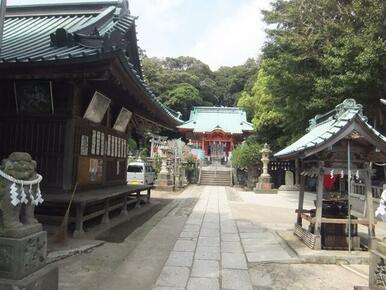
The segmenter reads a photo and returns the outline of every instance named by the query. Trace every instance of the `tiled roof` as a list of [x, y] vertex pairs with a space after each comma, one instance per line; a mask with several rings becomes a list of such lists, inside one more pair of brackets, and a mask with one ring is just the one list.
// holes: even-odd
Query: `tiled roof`
[[118, 55], [128, 72], [140, 86], [148, 98], [171, 118], [176, 125], [182, 123], [177, 114], [171, 111], [159, 101], [146, 84], [125, 53], [128, 41], [123, 37], [135, 23], [135, 18], [129, 13], [127, 1], [110, 0], [106, 1], [86, 1], [86, 3], [65, 3], [30, 6], [19, 5], [7, 8], [7, 13], [4, 28], [4, 34], [0, 54], [0, 64], [25, 63], [54, 62], [60, 60], [80, 60], [95, 56], [112, 55]]
[[326, 144], [345, 129], [350, 124], [357, 120], [363, 124], [369, 129], [374, 138], [379, 138], [381, 141], [386, 142], [386, 137], [381, 134], [370, 125], [367, 123], [367, 119], [362, 112], [362, 105], [356, 103], [355, 99], [346, 99], [342, 104], [337, 105], [335, 109], [322, 116], [318, 115], [314, 118], [310, 120], [310, 125], [308, 129], [308, 133], [287, 147], [278, 152], [273, 156], [281, 158], [284, 157], [300, 155], [300, 154], [307, 155], [307, 152], [322, 146], [322, 145]]
[[227, 133], [236, 134], [240, 134], [244, 132], [253, 130], [253, 126], [251, 123], [247, 122], [246, 113], [238, 108], [230, 107], [194, 107], [190, 114], [190, 119], [178, 128], [183, 129], [193, 130], [193, 132], [211, 132], [215, 130], [221, 130]]

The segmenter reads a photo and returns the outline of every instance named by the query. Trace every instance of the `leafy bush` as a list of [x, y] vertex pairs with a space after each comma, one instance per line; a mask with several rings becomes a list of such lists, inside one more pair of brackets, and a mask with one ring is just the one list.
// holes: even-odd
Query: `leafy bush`
[[258, 143], [251, 141], [246, 141], [240, 145], [235, 148], [232, 152], [232, 159], [231, 159], [233, 167], [240, 168], [254, 166], [258, 166], [260, 162], [261, 156], [260, 150], [262, 149], [262, 145]]

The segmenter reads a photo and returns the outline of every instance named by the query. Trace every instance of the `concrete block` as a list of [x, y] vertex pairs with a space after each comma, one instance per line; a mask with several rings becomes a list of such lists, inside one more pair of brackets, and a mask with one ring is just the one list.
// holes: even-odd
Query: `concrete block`
[[220, 245], [220, 238], [218, 237], [199, 237], [198, 242], [198, 247], [219, 247]]
[[197, 247], [195, 254], [195, 259], [208, 260], [220, 260], [220, 248], [218, 247]]
[[248, 271], [246, 270], [227, 269], [223, 269], [222, 272], [222, 287], [223, 289], [232, 290], [253, 290], [253, 289], [249, 275]]
[[193, 252], [195, 249], [196, 245], [196, 241], [194, 240], [190, 240], [178, 239], [176, 242], [173, 250], [178, 252], [180, 251], [184, 251]]
[[243, 269], [247, 270], [248, 269], [246, 259], [244, 255], [245, 254], [233, 253], [222, 253], [222, 268], [225, 269], [225, 268], [230, 269]]
[[170, 254], [168, 259], [166, 263], [166, 266], [183, 266], [190, 267], [192, 264], [194, 252], [180, 252], [172, 251]]
[[221, 251], [224, 253], [243, 253], [243, 250], [240, 242], [222, 242], [221, 245]]
[[195, 290], [199, 289], [206, 290], [219, 290], [219, 281], [218, 279], [204, 278], [190, 278], [189, 280], [187, 289], [190, 290]]
[[221, 241], [226, 242], [236, 242], [240, 241], [240, 238], [238, 234], [222, 233], [221, 237]]
[[165, 266], [162, 271], [156, 283], [157, 286], [176, 287], [182, 287], [182, 288], [186, 287], [187, 282], [189, 277], [189, 268], [187, 267], [181, 267]]
[[219, 276], [219, 263], [218, 261], [208, 260], [194, 260], [193, 265], [191, 276], [193, 277], [214, 278], [218, 278]]

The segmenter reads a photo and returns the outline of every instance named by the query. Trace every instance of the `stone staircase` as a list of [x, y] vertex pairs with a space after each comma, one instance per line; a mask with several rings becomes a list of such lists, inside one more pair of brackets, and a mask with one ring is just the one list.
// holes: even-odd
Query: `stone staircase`
[[220, 170], [210, 168], [206, 169], [203, 168], [201, 171], [200, 185], [204, 185], [223, 186], [230, 186], [232, 185], [231, 174], [231, 170], [227, 168], [224, 168]]

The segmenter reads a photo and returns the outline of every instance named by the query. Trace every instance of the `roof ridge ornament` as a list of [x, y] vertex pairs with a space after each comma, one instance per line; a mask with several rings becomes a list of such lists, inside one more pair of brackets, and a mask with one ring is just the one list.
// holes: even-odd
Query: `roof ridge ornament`
[[309, 120], [309, 126], [306, 130], [306, 132], [308, 132], [315, 128], [318, 124], [318, 119], [319, 119], [321, 115], [319, 114], [317, 114], [317, 115]]
[[65, 28], [58, 28], [55, 32], [50, 34], [51, 41], [51, 45], [53, 46], [60, 47], [68, 46], [72, 46], [76, 43], [75, 42], [73, 34], [69, 33]]
[[367, 117], [363, 115], [363, 107], [362, 105], [357, 103], [355, 99], [349, 98], [350, 99], [345, 99], [342, 103], [337, 105], [335, 108], [336, 113], [335, 116], [336, 119], [340, 119], [347, 111], [356, 111], [356, 115], [357, 113], [365, 122], [369, 121]]

